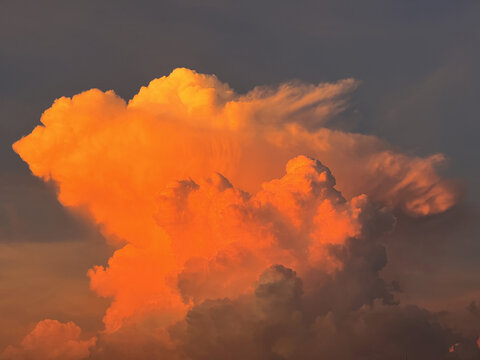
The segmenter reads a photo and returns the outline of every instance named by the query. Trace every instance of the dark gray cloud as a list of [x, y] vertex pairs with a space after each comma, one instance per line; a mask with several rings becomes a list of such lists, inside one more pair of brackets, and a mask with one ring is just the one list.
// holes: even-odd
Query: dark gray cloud
[[[303, 294], [301, 281], [292, 270], [276, 265], [265, 271], [260, 278], [252, 298], [243, 298], [233, 301], [228, 299], [218, 300], [208, 300], [192, 309], [183, 324], [179, 324], [171, 330], [173, 336], [179, 339], [183, 355], [188, 359], [300, 359], [334, 358], [339, 359], [401, 359], [407, 358], [432, 359], [477, 359], [480, 353], [475, 344], [475, 338], [466, 338], [456, 333], [441, 323], [439, 315], [414, 306], [382, 305], [378, 303], [359, 307], [331, 308], [325, 313], [310, 313], [305, 303], [321, 303], [323, 299], [333, 295], [326, 286], [317, 292]], [[350, 283], [339, 281], [344, 296], [349, 297]], [[368, 287], [363, 287], [366, 296], [377, 297]], [[450, 352], [452, 344], [457, 344], [454, 352]]]

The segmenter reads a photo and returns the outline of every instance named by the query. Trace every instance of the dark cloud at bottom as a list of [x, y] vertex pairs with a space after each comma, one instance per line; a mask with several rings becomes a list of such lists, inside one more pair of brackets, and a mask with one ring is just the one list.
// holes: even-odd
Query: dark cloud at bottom
[[[225, 359], [240, 360], [247, 359], [270, 360], [297, 359], [305, 360], [314, 359], [364, 360], [375, 359], [474, 360], [480, 357], [475, 335], [468, 337], [453, 330], [443, 323], [444, 314], [431, 312], [413, 305], [401, 305], [392, 301], [396, 287], [382, 281], [378, 274], [385, 264], [385, 253], [378, 244], [359, 243], [353, 239], [343, 250], [350, 254], [349, 263], [358, 265], [341, 270], [312, 292], [304, 291], [302, 281], [293, 270], [280, 265], [275, 265], [265, 270], [260, 276], [253, 294], [233, 300], [227, 298], [207, 300], [193, 307], [184, 320], [169, 328], [170, 335], [176, 345], [172, 348], [163, 347], [145, 332], [146, 336], [135, 344], [128, 343], [129, 331], [138, 339], [139, 328], [124, 328], [118, 334], [101, 336], [91, 355], [91, 359], [134, 359], [147, 358], [208, 360]], [[352, 284], [363, 282], [354, 292]], [[471, 304], [471, 308], [474, 313], [477, 304]], [[373, 286], [363, 286], [368, 282]]]

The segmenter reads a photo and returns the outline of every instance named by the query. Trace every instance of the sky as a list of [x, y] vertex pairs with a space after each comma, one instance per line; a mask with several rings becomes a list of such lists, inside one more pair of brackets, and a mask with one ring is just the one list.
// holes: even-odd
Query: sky
[[[480, 359], [475, 343], [480, 335], [480, 189], [478, 99], [480, 92], [480, 2], [471, 0], [371, 1], [138, 1], [0, 1], [0, 354], [6, 359], [224, 359], [227, 349], [236, 349], [235, 358], [282, 359], [336, 358], [343, 359], [408, 358], [437, 359]], [[45, 130], [34, 130], [41, 120]]]

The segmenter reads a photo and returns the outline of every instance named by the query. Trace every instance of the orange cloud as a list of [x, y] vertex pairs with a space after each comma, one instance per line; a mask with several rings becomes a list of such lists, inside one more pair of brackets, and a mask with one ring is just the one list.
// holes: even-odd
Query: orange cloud
[[[440, 154], [422, 159], [399, 153], [375, 137], [335, 131], [325, 127], [331, 119], [345, 108], [347, 95], [357, 86], [353, 79], [319, 85], [285, 84], [277, 88], [257, 88], [244, 95], [238, 94], [214, 76], [203, 75], [187, 69], [176, 69], [169, 76], [154, 80], [127, 103], [111, 91], [90, 90], [70, 98], [59, 98], [42, 116], [40, 126], [13, 146], [35, 175], [58, 183], [58, 199], [66, 206], [86, 210], [110, 240], [124, 245], [113, 254], [106, 267], [100, 266], [90, 270], [91, 288], [101, 296], [113, 298], [104, 320], [107, 332], [116, 332], [126, 323], [154, 316], [161, 330], [181, 319], [192, 306], [208, 298], [236, 297], [252, 291], [259, 274], [270, 265], [281, 264], [294, 268], [301, 276], [313, 268], [330, 273], [342, 268], [343, 262], [329, 253], [332, 246], [344, 244], [348, 239], [376, 236], [391, 229], [394, 220], [388, 211], [373, 204], [369, 198], [391, 208], [400, 209], [413, 217], [443, 212], [457, 202], [457, 188], [437, 174], [436, 167], [444, 160]], [[330, 169], [334, 172], [344, 196], [338, 190]]]
[[35, 327], [21, 342], [19, 346], [10, 346], [0, 355], [0, 359], [11, 360], [78, 360], [88, 358], [90, 352], [90, 348], [94, 346], [97, 338], [93, 337], [87, 340], [79, 340], [81, 333], [81, 329], [72, 322], [63, 324], [55, 320], [46, 319], [39, 322]]
[[[235, 188], [226, 178], [218, 174], [198, 184], [190, 180], [176, 182], [158, 197], [158, 210], [154, 216], [164, 235], [163, 239], [131, 243], [116, 251], [107, 268], [97, 267], [89, 272], [92, 288], [100, 294], [115, 299], [104, 318], [108, 331], [115, 331], [120, 328], [124, 319], [154, 313], [164, 320], [165, 326], [183, 317], [191, 305], [210, 298], [236, 297], [251, 290], [256, 279], [263, 269], [275, 263], [280, 263], [296, 268], [301, 272], [312, 267], [332, 271], [342, 265], [329, 257], [326, 245], [341, 244], [349, 237], [362, 237], [363, 226], [373, 227], [382, 213], [370, 208], [367, 197], [362, 196], [346, 201], [334, 187], [335, 181], [329, 170], [317, 161], [301, 156], [288, 162], [286, 175], [280, 179], [265, 183], [262, 188], [254, 197]], [[366, 213], [372, 218], [365, 221]]]

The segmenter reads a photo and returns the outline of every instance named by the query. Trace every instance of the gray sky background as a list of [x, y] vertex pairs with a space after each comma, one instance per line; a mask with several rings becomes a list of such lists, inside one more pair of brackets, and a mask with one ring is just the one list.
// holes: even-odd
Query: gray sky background
[[[422, 155], [443, 152], [449, 159], [448, 175], [464, 180], [467, 190], [465, 202], [451, 212], [413, 224], [406, 220], [397, 233], [398, 240], [391, 245], [387, 275], [404, 279], [404, 286], [410, 291], [406, 301], [417, 300], [433, 304], [433, 300], [480, 299], [479, 181], [480, 129], [480, 2], [476, 0], [395, 0], [235, 1], [208, 0], [136, 1], [0, 0], [0, 318], [11, 325], [11, 331], [0, 334], [0, 348], [23, 335], [28, 327], [46, 317], [75, 321], [88, 332], [98, 328], [107, 303], [89, 292], [86, 271], [91, 265], [104, 263], [111, 252], [95, 228], [70, 214], [57, 203], [53, 185], [46, 185], [31, 176], [27, 167], [10, 147], [13, 142], [31, 131], [56, 97], [67, 96], [95, 87], [105, 90], [112, 89], [127, 100], [153, 78], [166, 75], [177, 67], [187, 67], [205, 73], [213, 73], [238, 91], [244, 92], [257, 85], [273, 85], [293, 79], [314, 83], [352, 77], [362, 82], [339, 126], [357, 132], [375, 134], [406, 151]], [[62, 294], [52, 287], [60, 282], [64, 285]], [[92, 304], [88, 309], [78, 307], [83, 303]], [[25, 311], [36, 303], [35, 311]]]

